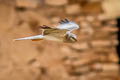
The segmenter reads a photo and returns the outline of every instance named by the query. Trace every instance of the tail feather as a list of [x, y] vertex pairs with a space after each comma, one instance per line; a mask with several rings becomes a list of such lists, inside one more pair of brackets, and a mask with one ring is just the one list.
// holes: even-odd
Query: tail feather
[[14, 39], [15, 41], [24, 40], [35, 40], [39, 39], [37, 40], [42, 39], [45, 37], [42, 35], [36, 35], [38, 36], [34, 36], [26, 37], [22, 38]]

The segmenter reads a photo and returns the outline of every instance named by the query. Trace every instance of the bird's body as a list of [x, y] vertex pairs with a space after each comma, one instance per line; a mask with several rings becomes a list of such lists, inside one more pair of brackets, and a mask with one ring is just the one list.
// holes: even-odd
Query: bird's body
[[43, 30], [44, 32], [43, 31], [44, 39], [48, 40], [57, 41], [61, 42], [64, 41], [64, 38], [66, 34], [66, 30], [60, 30], [55, 28], [51, 28], [49, 29], [45, 29]]
[[76, 42], [77, 41], [76, 36], [75, 34], [71, 33], [73, 29], [74, 30], [79, 28], [79, 26], [73, 22], [69, 22], [66, 18], [65, 20], [62, 20], [60, 21], [60, 25], [58, 27], [54, 28], [49, 27], [45, 25], [41, 26], [42, 32], [42, 34], [40, 35], [28, 37], [16, 39], [17, 40], [29, 40], [36, 41], [46, 39], [44, 40], [49, 40], [61, 42]]

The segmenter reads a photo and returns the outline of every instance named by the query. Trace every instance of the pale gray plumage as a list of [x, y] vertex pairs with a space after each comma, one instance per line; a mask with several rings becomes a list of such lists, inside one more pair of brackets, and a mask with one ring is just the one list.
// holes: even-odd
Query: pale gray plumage
[[38, 39], [43, 39], [45, 37], [42, 35], [37, 35], [35, 36], [27, 37], [15, 39], [16, 40], [25, 40]]
[[59, 22], [60, 24], [56, 27], [59, 29], [66, 29], [71, 32], [72, 31], [78, 29], [79, 27], [77, 24], [71, 21], [68, 21], [66, 18], [63, 22], [63, 20]]

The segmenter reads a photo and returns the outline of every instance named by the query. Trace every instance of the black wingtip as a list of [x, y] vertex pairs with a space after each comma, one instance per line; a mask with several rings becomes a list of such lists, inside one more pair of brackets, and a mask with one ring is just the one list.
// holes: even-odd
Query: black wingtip
[[67, 19], [64, 20], [67, 22], [69, 22], [69, 20]]
[[60, 24], [69, 23], [69, 20], [65, 18], [66, 19], [62, 20], [59, 22]]

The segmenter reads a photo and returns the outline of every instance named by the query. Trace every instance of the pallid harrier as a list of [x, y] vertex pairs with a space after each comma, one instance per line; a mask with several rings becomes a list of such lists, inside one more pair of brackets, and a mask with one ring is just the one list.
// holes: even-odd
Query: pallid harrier
[[70, 42], [70, 43], [78, 41], [77, 40], [76, 35], [72, 33], [72, 31], [77, 29], [80, 27], [75, 23], [66, 19], [65, 19], [60, 21], [58, 26], [56, 28], [52, 28], [45, 25], [41, 26], [42, 32], [42, 33], [43, 34], [29, 37], [14, 39], [17, 40], [28, 40], [37, 41], [45, 39], [45, 40], [49, 40], [63, 42]]

